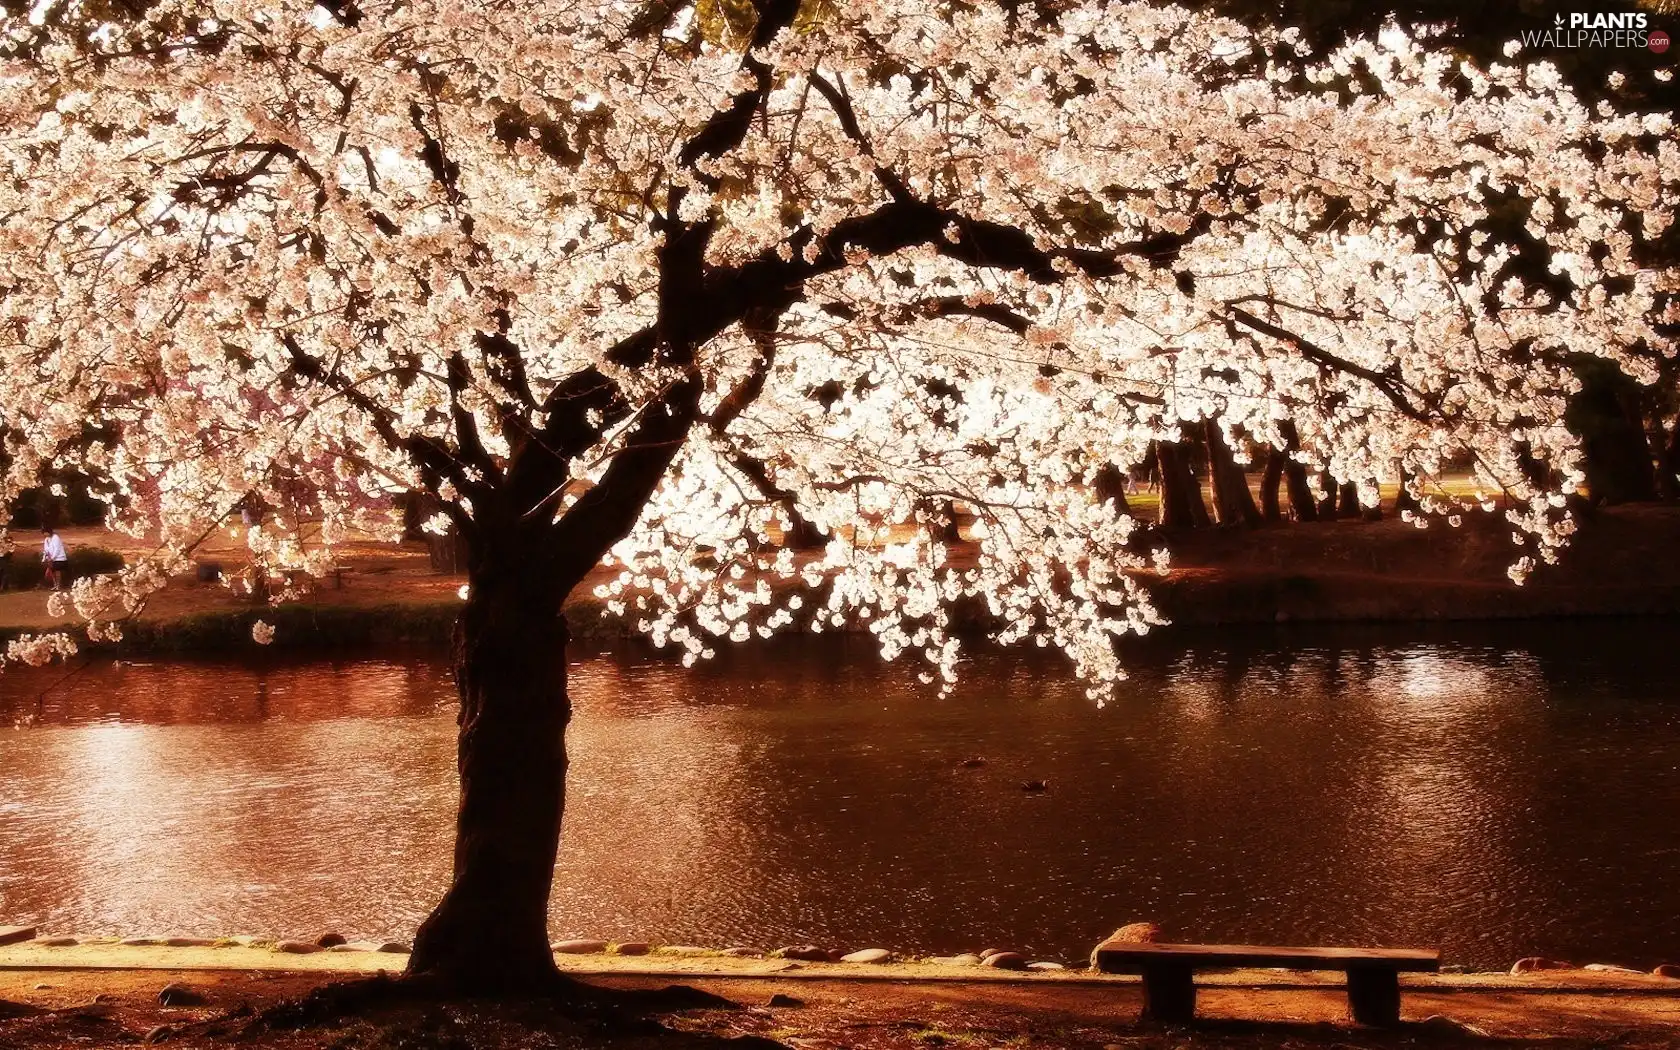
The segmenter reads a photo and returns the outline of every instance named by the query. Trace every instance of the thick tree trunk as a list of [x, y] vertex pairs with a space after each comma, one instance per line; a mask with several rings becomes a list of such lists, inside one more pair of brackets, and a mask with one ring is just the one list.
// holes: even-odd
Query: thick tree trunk
[[949, 544], [962, 542], [958, 512], [955, 501], [947, 499], [941, 502], [936, 513], [937, 524], [935, 534], [940, 542]]
[[827, 534], [791, 507], [788, 508], [791, 527], [784, 531], [782, 538], [782, 545], [793, 550], [809, 550], [826, 547], [831, 539]]
[[1421, 505], [1418, 499], [1411, 491], [1409, 486], [1413, 478], [1402, 466], [1398, 474], [1399, 484], [1395, 507], [1396, 513], [1409, 511], [1415, 513], [1421, 510]]
[[1325, 471], [1319, 474], [1319, 491], [1321, 495], [1316, 499], [1315, 508], [1317, 517], [1324, 520], [1334, 520], [1337, 515], [1337, 504], [1338, 488], [1332, 475]]
[[507, 993], [552, 990], [561, 983], [548, 942], [547, 909], [559, 841], [567, 762], [563, 736], [571, 713], [565, 681], [566, 630], [553, 582], [527, 572], [512, 550], [498, 567], [474, 563], [469, 596], [456, 629], [454, 661], [460, 699], [458, 765], [461, 786], [452, 884], [441, 903], [420, 928], [409, 964], [409, 974], [439, 981], [460, 992]]
[[1286, 488], [1293, 517], [1298, 522], [1315, 522], [1319, 518], [1318, 505], [1313, 495], [1306, 469], [1303, 465], [1291, 459], [1284, 467]]
[[1261, 516], [1266, 523], [1276, 524], [1283, 520], [1280, 498], [1280, 491], [1286, 468], [1288, 453], [1272, 447], [1268, 452], [1266, 464], [1260, 487], [1261, 495]]
[[1107, 463], [1099, 469], [1094, 478], [1094, 493], [1099, 500], [1104, 501], [1114, 500], [1117, 514], [1130, 516], [1131, 512], [1126, 494], [1127, 474], [1111, 463]]
[[410, 490], [398, 494], [393, 501], [402, 515], [403, 528], [402, 541], [423, 541], [426, 535], [421, 527], [424, 523], [423, 504], [423, 495], [416, 491]]
[[1359, 518], [1361, 511], [1358, 495], [1358, 488], [1356, 483], [1350, 481], [1342, 484], [1337, 492], [1337, 499], [1336, 516], [1343, 518]]
[[1658, 497], [1657, 479], [1645, 429], [1645, 412], [1638, 386], [1612, 366], [1595, 363], [1593, 367], [1580, 369], [1582, 388], [1572, 396], [1565, 413], [1565, 422], [1581, 440], [1587, 490], [1594, 505], [1649, 501]]
[[1238, 465], [1216, 420], [1207, 420], [1203, 424], [1205, 446], [1208, 454], [1209, 474], [1218, 523], [1224, 525], [1258, 526], [1262, 520], [1248, 487], [1246, 475]]
[[1297, 522], [1311, 522], [1319, 517], [1317, 503], [1313, 495], [1305, 466], [1296, 460], [1293, 455], [1300, 450], [1298, 431], [1292, 421], [1284, 420], [1280, 425], [1280, 431], [1285, 440], [1283, 471], [1291, 512]]
[[1607, 485], [1612, 503], [1655, 501], [1659, 496], [1656, 464], [1651, 454], [1645, 427], [1645, 412], [1639, 390], [1635, 388], [1622, 390], [1617, 398], [1622, 424], [1604, 437], [1603, 450], [1605, 460], [1603, 473], [1613, 475], [1615, 480]]
[[1199, 482], [1191, 469], [1188, 450], [1183, 443], [1159, 441], [1155, 444], [1160, 478], [1160, 510], [1158, 522], [1162, 528], [1202, 528], [1210, 525], [1210, 516], [1203, 500]]

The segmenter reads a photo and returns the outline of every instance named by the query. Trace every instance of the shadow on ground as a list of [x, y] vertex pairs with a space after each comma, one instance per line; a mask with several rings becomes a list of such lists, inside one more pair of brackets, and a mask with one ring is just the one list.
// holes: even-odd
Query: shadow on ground
[[[696, 981], [703, 991], [726, 997], [734, 1006], [671, 1010], [669, 1001], [644, 1010], [559, 1008], [552, 1002], [386, 1002], [343, 1016], [289, 1014], [275, 1007], [303, 999], [324, 982], [320, 975], [237, 972], [12, 970], [0, 972], [0, 1050], [150, 1045], [271, 1050], [542, 1050], [790, 1047], [794, 1050], [976, 1048], [1023, 1050], [1261, 1050], [1461, 1047], [1488, 1050], [1584, 1050], [1592, 1046], [1652, 1050], [1680, 1045], [1680, 996], [1418, 991], [1405, 999], [1409, 1022], [1393, 1032], [1354, 1028], [1345, 1022], [1341, 989], [1209, 988], [1203, 999], [1207, 1019], [1189, 1028], [1154, 1029], [1140, 1024], [1137, 987], [1058, 984], [764, 979]], [[662, 986], [658, 979], [614, 977], [599, 984], [619, 991], [644, 992]]]

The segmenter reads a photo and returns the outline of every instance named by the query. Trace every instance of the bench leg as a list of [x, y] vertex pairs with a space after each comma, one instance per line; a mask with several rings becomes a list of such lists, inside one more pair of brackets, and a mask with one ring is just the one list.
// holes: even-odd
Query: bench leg
[[1398, 1025], [1400, 1016], [1400, 991], [1397, 971], [1377, 968], [1359, 968], [1348, 971], [1347, 988], [1352, 1015], [1356, 1023], [1373, 1026], [1390, 1027]]
[[1192, 968], [1186, 965], [1163, 964], [1145, 968], [1143, 972], [1145, 1002], [1143, 1020], [1159, 1023], [1187, 1023], [1194, 1017], [1196, 996]]

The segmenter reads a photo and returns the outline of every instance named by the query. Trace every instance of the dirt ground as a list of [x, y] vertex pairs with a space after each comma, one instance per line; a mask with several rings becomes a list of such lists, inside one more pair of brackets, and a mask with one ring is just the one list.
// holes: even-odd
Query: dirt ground
[[[1404, 1026], [1394, 1032], [1355, 1028], [1345, 1020], [1345, 1000], [1339, 988], [1213, 986], [1202, 991], [1197, 1025], [1166, 1029], [1139, 1024], [1139, 986], [1127, 983], [740, 977], [689, 977], [685, 983], [729, 1000], [733, 1007], [652, 1013], [666, 1031], [622, 1017], [559, 1010], [540, 1004], [414, 1003], [371, 1008], [352, 1017], [301, 1029], [251, 1019], [277, 1003], [303, 996], [329, 979], [320, 974], [264, 971], [0, 969], [0, 1048], [119, 1047], [143, 1043], [188, 1047], [239, 1046], [278, 1050], [486, 1050], [517, 1047], [662, 1047], [710, 1045], [726, 1040], [739, 1047], [787, 1046], [802, 1050], [971, 1047], [1155, 1050], [1209, 1048], [1543, 1047], [1558, 1050], [1610, 1046], [1639, 1050], [1680, 1046], [1680, 996], [1633, 988], [1590, 992], [1549, 989], [1413, 988], [1406, 993]], [[671, 985], [668, 977], [617, 975], [589, 978], [594, 987], [649, 991]], [[195, 1005], [164, 1006], [158, 995], [172, 985], [199, 999]]]

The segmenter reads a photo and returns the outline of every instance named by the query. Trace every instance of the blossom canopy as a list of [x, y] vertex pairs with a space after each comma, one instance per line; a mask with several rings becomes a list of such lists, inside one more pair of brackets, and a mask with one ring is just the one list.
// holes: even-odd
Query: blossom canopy
[[[1486, 490], [1511, 496], [1517, 576], [1567, 538], [1578, 454], [1561, 421], [1572, 353], [1608, 357], [1637, 378], [1672, 352], [1674, 274], [1649, 262], [1672, 222], [1680, 155], [1669, 117], [1583, 104], [1544, 60], [1475, 65], [1396, 27], [1310, 58], [1293, 33], [1150, 3], [701, 2], [164, 0], [135, 7], [41, 0], [6, 17], [0, 48], [0, 405], [8, 496], [66, 462], [108, 482], [113, 524], [160, 538], [158, 556], [76, 590], [84, 614], [108, 620], [141, 599], [250, 496], [320, 521], [319, 547], [262, 526], [247, 533], [261, 566], [323, 569], [352, 528], [389, 530], [388, 496], [420, 489], [474, 542], [539, 529], [543, 577], [570, 589], [610, 550], [623, 575], [600, 593], [657, 639], [704, 656], [717, 640], [865, 618], [888, 654], [915, 649], [951, 674], [950, 604], [966, 595], [987, 601], [1005, 639], [1062, 647], [1095, 685], [1120, 676], [1112, 638], [1160, 621], [1132, 570], [1163, 562], [1092, 485], [1106, 464], [1130, 465], [1198, 420], [1365, 487], [1402, 470], [1437, 514], [1460, 509], [1426, 480], [1468, 458]], [[953, 503], [977, 516], [975, 559], [954, 562], [942, 527]], [[798, 517], [829, 541], [805, 559], [771, 542]], [[808, 579], [814, 602], [765, 582], [776, 575]]]

